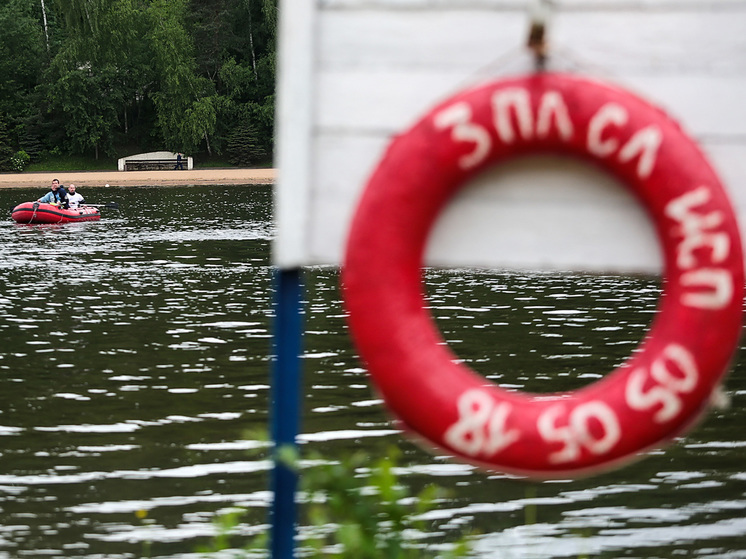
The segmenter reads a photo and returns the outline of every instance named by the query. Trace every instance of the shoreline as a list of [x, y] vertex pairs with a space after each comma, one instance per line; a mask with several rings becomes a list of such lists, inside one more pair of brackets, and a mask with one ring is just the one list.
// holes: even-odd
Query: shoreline
[[35, 187], [43, 189], [48, 188], [53, 178], [58, 178], [63, 185], [73, 184], [84, 187], [105, 186], [173, 186], [235, 184], [274, 184], [276, 177], [276, 169], [272, 168], [259, 169], [237, 168], [213, 168], [203, 169], [164, 171], [82, 171], [31, 173], [0, 173], [0, 188], [28, 188]]

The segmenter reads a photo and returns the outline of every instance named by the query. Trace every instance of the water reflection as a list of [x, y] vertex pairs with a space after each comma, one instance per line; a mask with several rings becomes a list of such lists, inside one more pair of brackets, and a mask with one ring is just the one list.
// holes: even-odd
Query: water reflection
[[[85, 189], [87, 200], [120, 202], [121, 213], [108, 212], [100, 222], [57, 227], [32, 227], [0, 222], [4, 240], [0, 271], [0, 438], [0, 556], [137, 557], [147, 552], [154, 557], [188, 557], [213, 532], [213, 514], [236, 505], [249, 508], [239, 531], [246, 537], [266, 530], [268, 464], [265, 444], [251, 433], [265, 428], [268, 416], [272, 272], [269, 261], [271, 190], [267, 186]], [[475, 548], [482, 557], [739, 557], [746, 541], [746, 487], [744, 435], [746, 376], [740, 361], [727, 384], [732, 409], [713, 412], [691, 436], [620, 471], [585, 480], [529, 483], [429, 454], [402, 437], [372, 389], [347, 335], [335, 270], [320, 268], [307, 271], [303, 446], [333, 461], [360, 447], [376, 457], [395, 444], [404, 452], [400, 472], [415, 491], [433, 481], [450, 489], [453, 496], [428, 515], [426, 542], [450, 542], [465, 527], [478, 533]], [[572, 389], [597, 379], [625, 359], [645, 333], [655, 309], [660, 287], [650, 278], [500, 273], [468, 270], [426, 270], [430, 308], [451, 347], [475, 370], [506, 387], [541, 392]], [[6, 206], [39, 195], [35, 190], [0, 190]]]

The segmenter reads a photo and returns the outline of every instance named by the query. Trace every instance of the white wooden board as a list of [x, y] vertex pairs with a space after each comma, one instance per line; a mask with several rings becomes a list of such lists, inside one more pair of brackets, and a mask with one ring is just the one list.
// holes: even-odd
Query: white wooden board
[[[534, 1], [512, 0], [281, 0], [277, 130], [278, 174], [276, 206], [278, 232], [274, 247], [274, 263], [281, 267], [340, 264], [349, 221], [366, 179], [391, 137], [407, 128], [437, 101], [475, 83], [533, 70], [533, 60], [525, 47]], [[577, 72], [624, 86], [664, 108], [698, 141], [725, 182], [744, 226], [746, 215], [746, 2], [735, 0], [554, 0], [548, 24], [549, 69]], [[611, 271], [659, 271], [659, 254], [656, 240], [642, 210], [617, 182], [575, 162], [554, 158], [536, 158], [531, 161], [496, 169], [467, 186], [439, 220], [428, 247], [427, 262], [434, 265]]]

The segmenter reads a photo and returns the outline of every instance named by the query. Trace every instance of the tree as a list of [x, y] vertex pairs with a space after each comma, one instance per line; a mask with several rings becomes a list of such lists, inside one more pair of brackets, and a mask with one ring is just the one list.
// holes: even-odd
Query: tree
[[11, 0], [0, 5], [0, 71], [0, 114], [5, 115], [8, 137], [15, 145], [23, 132], [23, 120], [30, 112], [29, 97], [39, 79], [45, 58], [44, 53], [44, 41], [42, 31], [38, 25], [28, 0]]
[[0, 0], [0, 114], [4, 115], [8, 140], [16, 150], [22, 147], [34, 157], [44, 152], [113, 154], [120, 150], [163, 148], [175, 151], [221, 153], [230, 143], [234, 155], [250, 142], [252, 155], [271, 152], [274, 108], [274, 76], [276, 0]]
[[187, 0], [154, 0], [148, 11], [151, 24], [148, 37], [154, 56], [154, 63], [159, 86], [152, 96], [158, 115], [158, 122], [167, 148], [176, 151], [195, 152], [203, 140], [208, 151], [210, 151], [209, 137], [215, 129], [217, 114], [213, 83], [209, 79], [197, 75], [193, 43], [184, 26]]
[[58, 110], [65, 115], [64, 124], [66, 135], [65, 150], [71, 153], [84, 153], [93, 149], [97, 159], [101, 148], [109, 155], [113, 155], [113, 129], [117, 122], [117, 109], [121, 104], [120, 96], [110, 87], [112, 71], [100, 70], [94, 73], [88, 67], [69, 71], [60, 77], [53, 91], [51, 107]]
[[218, 79], [220, 68], [225, 58], [225, 53], [231, 43], [235, 42], [234, 30], [232, 25], [233, 15], [231, 4], [233, 0], [191, 0], [185, 21], [187, 31], [199, 47], [196, 51], [197, 72], [214, 82]]
[[235, 126], [232, 130], [227, 139], [227, 143], [226, 150], [230, 158], [231, 163], [238, 166], [249, 166], [261, 161], [266, 154], [260, 145], [255, 127], [247, 119]]
[[114, 145], [118, 135], [126, 137], [134, 117], [140, 113], [138, 105], [148, 102], [149, 87], [153, 82], [152, 55], [145, 39], [148, 23], [145, 6], [138, 0], [56, 0], [56, 7], [65, 14], [65, 41], [53, 61], [49, 76], [46, 98], [50, 105], [50, 117], [59, 120], [59, 126], [67, 130], [63, 144], [66, 151], [74, 153], [95, 152], [97, 157], [100, 149], [109, 155], [114, 155]]
[[0, 171], [8, 171], [12, 170], [11, 163], [11, 158], [14, 153], [14, 151], [10, 144], [10, 140], [7, 133], [7, 128], [5, 122], [0, 118]]
[[274, 120], [274, 99], [277, 8], [276, 0], [240, 0], [233, 3], [231, 9], [232, 39], [225, 43], [224, 61], [215, 84], [225, 100], [219, 120], [219, 134], [226, 138], [233, 136], [236, 123], [250, 123], [257, 147], [267, 154], [272, 153]]
[[111, 93], [116, 92], [118, 103], [116, 132], [128, 140], [148, 140], [150, 135], [148, 131], [153, 129], [151, 96], [156, 83], [156, 75], [153, 63], [153, 54], [146, 38], [149, 24], [147, 9], [140, 0], [115, 0], [98, 24], [99, 37], [96, 41], [98, 65], [109, 74], [109, 86]]

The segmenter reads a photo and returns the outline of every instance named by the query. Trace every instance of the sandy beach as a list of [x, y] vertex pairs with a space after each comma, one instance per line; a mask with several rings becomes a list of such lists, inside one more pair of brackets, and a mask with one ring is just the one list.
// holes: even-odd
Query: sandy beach
[[275, 183], [276, 169], [260, 169], [212, 168], [174, 171], [95, 171], [36, 173], [0, 173], [0, 188], [25, 187], [37, 187], [41, 189], [49, 187], [53, 178], [58, 178], [63, 185], [73, 184], [84, 187], [99, 186], [168, 186], [214, 184], [266, 184]]

